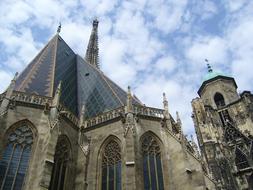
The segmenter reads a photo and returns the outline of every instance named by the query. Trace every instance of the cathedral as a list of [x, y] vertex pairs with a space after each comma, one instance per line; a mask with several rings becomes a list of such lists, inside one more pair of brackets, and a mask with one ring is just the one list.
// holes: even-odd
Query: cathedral
[[94, 19], [85, 57], [77, 55], [60, 36], [60, 26], [56, 33], [20, 74], [16, 74], [7, 89], [0, 96], [0, 190], [217, 190], [253, 190], [253, 96], [248, 90], [238, 95], [236, 82], [232, 77], [216, 72], [209, 65], [207, 74], [198, 91], [199, 96], [192, 101], [193, 112], [192, 116], [199, 145], [195, 143], [193, 139], [187, 139], [182, 129], [182, 125], [178, 112], [176, 118], [172, 117], [169, 111], [169, 106], [165, 92], [161, 98], [164, 107], [160, 109], [147, 106], [131, 93], [131, 87], [124, 90], [102, 72], [99, 63], [98, 32], [98, 20]]

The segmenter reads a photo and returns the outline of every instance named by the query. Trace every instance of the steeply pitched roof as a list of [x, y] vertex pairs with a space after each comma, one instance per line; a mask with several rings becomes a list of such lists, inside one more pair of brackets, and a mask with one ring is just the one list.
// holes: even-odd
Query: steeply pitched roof
[[[15, 90], [51, 97], [53, 96], [58, 85], [62, 80], [62, 89], [60, 101], [72, 112], [78, 116], [81, 111], [82, 105], [85, 105], [86, 111], [85, 116], [91, 117], [103, 112], [111, 110], [122, 106], [126, 104], [127, 93], [111, 80], [102, 73], [96, 66], [92, 65], [79, 56], [75, 54], [62, 38], [57, 33], [32, 61], [19, 76], [16, 82]], [[133, 104], [142, 104], [135, 96], [133, 99]]]
[[[94, 116], [100, 113], [107, 111], [126, 105], [127, 93], [123, 90], [116, 84], [102, 73], [99, 69], [92, 65], [88, 63], [83, 59], [79, 56], [77, 56], [78, 86], [78, 100], [79, 104], [78, 107], [80, 113], [82, 105], [85, 105], [86, 111], [85, 115], [89, 117]], [[137, 98], [133, 98], [133, 104], [142, 104]]]
[[57, 33], [48, 43], [32, 61], [25, 69], [20, 75], [17, 80], [15, 90], [24, 92], [33, 93], [44, 96], [52, 97], [60, 81], [62, 81], [62, 93], [61, 100], [73, 113], [77, 114], [77, 110], [76, 103], [77, 105], [76, 94], [77, 90], [76, 63], [76, 55], [71, 49]]

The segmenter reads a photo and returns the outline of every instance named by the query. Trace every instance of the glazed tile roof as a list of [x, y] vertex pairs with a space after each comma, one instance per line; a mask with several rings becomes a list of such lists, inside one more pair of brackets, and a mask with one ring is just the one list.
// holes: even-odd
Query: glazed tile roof
[[[62, 87], [61, 102], [76, 115], [80, 114], [82, 105], [85, 105], [86, 111], [85, 116], [91, 117], [101, 113], [107, 111], [126, 105], [127, 93], [111, 80], [104, 75], [102, 71], [87, 62], [81, 57], [75, 54], [62, 38], [57, 33], [23, 71], [18, 78], [16, 82], [15, 90], [24, 92], [33, 93], [44, 96], [52, 97], [60, 81], [62, 81]], [[134, 96], [133, 101], [134, 104], [141, 104], [141, 102]]]

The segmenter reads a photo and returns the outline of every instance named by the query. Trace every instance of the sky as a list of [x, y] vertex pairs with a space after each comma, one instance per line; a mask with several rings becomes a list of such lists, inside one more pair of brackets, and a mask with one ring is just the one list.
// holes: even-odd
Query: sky
[[253, 90], [253, 85], [249, 82], [253, 80], [253, 39], [253, 1], [245, 0], [125, 0], [32, 0], [0, 0], [0, 93], [5, 90], [16, 72], [21, 72], [42, 48], [56, 33], [59, 22], [63, 25], [60, 35], [77, 54], [84, 56], [91, 31], [92, 20], [97, 17], [99, 21], [99, 59], [102, 71], [123, 88], [127, 89], [128, 84], [132, 88], [132, 92], [147, 106], [162, 108], [162, 92], [166, 93], [169, 104], [169, 110], [173, 117], [178, 110], [182, 120], [184, 132], [189, 135], [194, 133], [193, 123], [191, 117], [191, 100], [198, 96], [197, 91], [202, 83], [204, 77], [207, 72], [205, 59], [208, 59], [214, 70], [221, 72], [235, 78], [238, 85], [238, 92], [245, 90]]

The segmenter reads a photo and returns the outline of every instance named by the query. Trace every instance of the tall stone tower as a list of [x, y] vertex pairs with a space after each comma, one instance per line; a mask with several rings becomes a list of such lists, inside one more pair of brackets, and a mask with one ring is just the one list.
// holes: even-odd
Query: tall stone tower
[[193, 113], [192, 117], [194, 122], [196, 133], [200, 148], [202, 157], [214, 179], [216, 180], [218, 189], [235, 190], [240, 189], [253, 189], [253, 108], [253, 96], [250, 92], [245, 91], [239, 95], [237, 91], [237, 85], [234, 78], [214, 71], [208, 63], [208, 73], [205, 77], [203, 82], [198, 91], [199, 97], [192, 100]]

